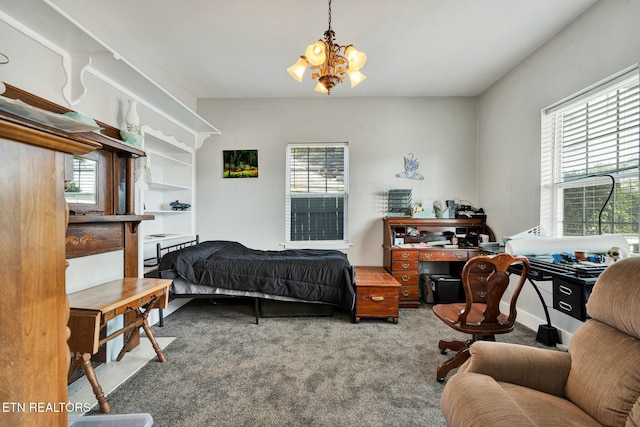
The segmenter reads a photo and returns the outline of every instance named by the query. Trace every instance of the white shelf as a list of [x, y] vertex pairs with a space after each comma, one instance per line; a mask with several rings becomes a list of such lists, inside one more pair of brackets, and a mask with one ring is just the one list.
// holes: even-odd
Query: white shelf
[[[141, 99], [156, 107], [167, 116], [179, 123], [200, 134], [206, 135], [221, 134], [217, 129], [152, 78], [139, 70], [129, 59], [139, 61], [141, 58], [128, 58], [105, 43], [97, 36], [85, 28], [80, 27], [74, 19], [46, 1], [39, 0], [3, 1], [0, 17], [6, 16], [6, 22], [55, 51], [62, 49], [71, 57], [71, 61], [77, 63], [72, 66], [65, 64], [68, 85], [64, 94], [72, 106], [85, 94], [84, 81], [84, 73], [92, 69], [112, 80], [125, 89], [139, 95]], [[96, 24], [107, 26], [108, 24], [97, 20]]]
[[186, 166], [190, 167], [192, 165], [185, 161], [178, 159], [167, 154], [161, 152], [154, 149], [148, 148], [147, 153], [152, 155], [154, 164], [158, 164], [162, 166], [169, 166], [167, 167], [176, 166]]
[[[176, 243], [193, 239], [195, 235], [195, 150], [172, 137], [147, 126], [142, 126], [143, 146], [148, 156], [151, 169], [151, 182], [148, 189], [143, 192], [145, 213], [154, 214], [155, 220], [143, 223], [145, 259], [154, 253], [156, 243], [166, 241], [172, 241]], [[191, 210], [171, 210], [169, 204], [176, 200], [191, 204]]]
[[153, 180], [150, 184], [150, 188], [152, 189], [161, 190], [176, 191], [181, 190], [191, 190], [192, 188], [193, 187], [178, 185], [166, 182], [153, 182]]
[[144, 213], [147, 214], [184, 214], [191, 213], [190, 209], [186, 211], [172, 210], [145, 210]]

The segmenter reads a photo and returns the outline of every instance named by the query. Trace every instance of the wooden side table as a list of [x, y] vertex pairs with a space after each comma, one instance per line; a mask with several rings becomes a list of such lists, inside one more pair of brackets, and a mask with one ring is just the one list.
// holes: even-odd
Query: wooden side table
[[[70, 350], [74, 355], [68, 374], [69, 378], [81, 364], [95, 394], [102, 413], [110, 413], [110, 406], [98, 381], [91, 363], [91, 356], [96, 353], [101, 345], [125, 333], [125, 343], [116, 360], [120, 361], [127, 351], [134, 333], [142, 327], [157, 354], [159, 361], [163, 363], [166, 359], [148, 324], [147, 317], [152, 308], [166, 308], [168, 301], [168, 290], [171, 280], [146, 278], [124, 278], [107, 283], [68, 295], [70, 314], [68, 325], [71, 333], [68, 343]], [[133, 313], [133, 318], [120, 329], [100, 340], [100, 332], [106, 325], [108, 321], [124, 313]]]
[[358, 324], [361, 318], [391, 318], [394, 324], [398, 324], [399, 314], [399, 292], [401, 285], [392, 275], [388, 273], [384, 267], [355, 267], [356, 306], [355, 311], [354, 322]]

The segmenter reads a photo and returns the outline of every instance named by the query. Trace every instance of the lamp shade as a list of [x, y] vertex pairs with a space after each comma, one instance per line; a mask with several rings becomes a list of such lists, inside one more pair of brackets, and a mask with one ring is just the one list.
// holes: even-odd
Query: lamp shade
[[351, 82], [351, 88], [355, 87], [357, 85], [361, 82], [366, 79], [366, 76], [359, 71], [355, 71], [348, 69], [347, 72]]
[[328, 91], [327, 89], [322, 83], [318, 82], [314, 89], [316, 91], [322, 93], [328, 93]]
[[315, 66], [317, 66], [325, 62], [326, 58], [326, 48], [325, 44], [322, 40], [318, 40], [318, 41], [308, 46], [305, 52], [305, 55], [309, 63]]
[[350, 70], [354, 71], [358, 71], [365, 65], [367, 58], [365, 52], [360, 52], [351, 45], [349, 45], [345, 50], [345, 55], [348, 62], [348, 66]]
[[307, 60], [302, 56], [297, 60], [298, 61], [286, 70], [296, 81], [301, 82], [305, 71], [308, 64]]

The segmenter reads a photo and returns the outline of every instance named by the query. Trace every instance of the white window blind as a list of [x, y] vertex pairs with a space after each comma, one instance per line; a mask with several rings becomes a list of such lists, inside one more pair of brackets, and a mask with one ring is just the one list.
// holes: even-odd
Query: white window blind
[[631, 243], [637, 246], [638, 238], [638, 177], [640, 154], [639, 132], [640, 112], [638, 74], [637, 69], [626, 73], [542, 112], [541, 202], [541, 225], [556, 237], [590, 235], [611, 233], [624, 234]]
[[348, 145], [344, 143], [328, 143], [326, 144], [288, 144], [287, 149], [286, 217], [286, 242], [300, 242], [347, 243], [348, 161]]

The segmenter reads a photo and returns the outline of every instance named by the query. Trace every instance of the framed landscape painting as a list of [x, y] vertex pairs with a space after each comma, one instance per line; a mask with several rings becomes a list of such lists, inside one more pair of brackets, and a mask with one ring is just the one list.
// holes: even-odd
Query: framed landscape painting
[[258, 150], [223, 150], [223, 178], [257, 178], [259, 170], [258, 167]]

